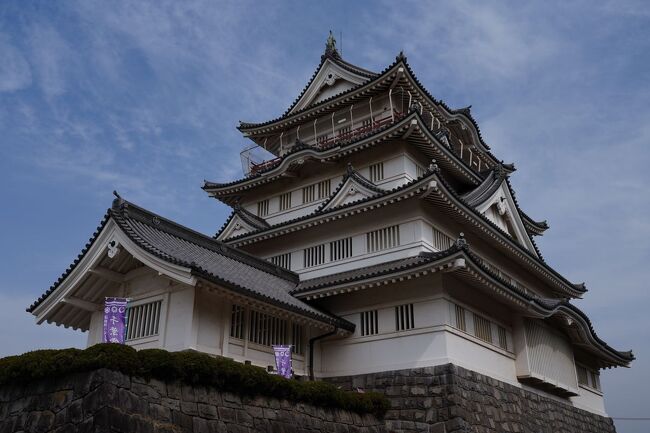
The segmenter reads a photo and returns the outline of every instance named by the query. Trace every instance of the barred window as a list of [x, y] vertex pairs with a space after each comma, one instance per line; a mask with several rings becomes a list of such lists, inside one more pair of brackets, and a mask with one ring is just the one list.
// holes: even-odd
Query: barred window
[[455, 305], [455, 316], [456, 328], [457, 328], [462, 331], [466, 331], [466, 326], [465, 309], [459, 305]]
[[283, 253], [285, 254], [280, 254], [269, 258], [268, 260], [275, 265], [278, 266], [282, 267], [286, 269], [291, 269], [291, 253]]
[[336, 261], [344, 259], [352, 256], [352, 237], [348, 237], [340, 240], [330, 242], [330, 261]]
[[362, 120], [362, 126], [365, 127], [370, 127], [372, 124], [372, 120], [369, 118]]
[[372, 182], [376, 182], [384, 179], [384, 166], [383, 162], [379, 162], [381, 163], [374, 164], [369, 166], [369, 178]]
[[155, 336], [159, 334], [160, 317], [162, 300], [152, 302], [128, 307], [126, 315], [126, 340], [130, 340], [147, 337]]
[[378, 310], [373, 310], [360, 313], [361, 329], [361, 336], [373, 335], [378, 334]]
[[346, 134], [350, 132], [351, 130], [350, 126], [340, 128], [337, 132], [337, 134], [339, 137]]
[[382, 250], [392, 248], [400, 244], [399, 233], [399, 226], [397, 225], [392, 226], [370, 232], [366, 234], [367, 240], [367, 252], [371, 253]]
[[476, 337], [482, 340], [487, 342], [492, 343], [491, 325], [490, 321], [481, 316], [475, 314], [473, 315], [474, 323], [474, 333]]
[[599, 373], [592, 371], [591, 372], [591, 384], [592, 388], [599, 390], [601, 389], [600, 381], [599, 377]]
[[441, 251], [450, 248], [453, 243], [452, 239], [448, 236], [439, 230], [432, 226], [433, 241], [433, 245], [437, 250]]
[[291, 199], [292, 194], [293, 193], [290, 192], [282, 194], [279, 196], [280, 206], [280, 211], [282, 211], [290, 209], [292, 205], [292, 201]]
[[322, 244], [311, 247], [304, 249], [304, 267], [311, 267], [319, 265], [325, 263], [325, 244]]
[[317, 143], [321, 144], [327, 141], [329, 137], [328, 136], [327, 134], [320, 135], [322, 136], [317, 137]]
[[302, 188], [302, 203], [308, 203], [312, 202], [316, 200], [316, 184], [314, 184]]
[[578, 365], [577, 364], [576, 369], [577, 369], [578, 383], [582, 385], [589, 386], [588, 377], [588, 372], [586, 368], [582, 366]]
[[231, 314], [231, 320], [230, 337], [240, 339], [244, 339], [245, 319], [245, 308], [239, 305], [233, 304]]
[[265, 200], [259, 201], [257, 204], [257, 215], [260, 216], [267, 216], [269, 212], [269, 200], [267, 199]]
[[423, 176], [425, 174], [426, 170], [421, 166], [416, 164], [416, 177], [419, 178]]
[[499, 342], [499, 346], [503, 349], [508, 350], [507, 335], [506, 330], [504, 327], [497, 325]]
[[395, 307], [396, 330], [400, 331], [412, 329], [415, 327], [414, 322], [414, 308], [413, 304], [407, 304], [401, 305]]
[[304, 336], [304, 329], [303, 325], [296, 323], [292, 323], [292, 340], [291, 338], [292, 349], [295, 353], [300, 355], [304, 354], [304, 342], [303, 344]]
[[261, 345], [269, 346], [281, 344], [285, 344], [287, 332], [287, 320], [278, 318], [252, 309], [250, 313], [249, 341]]
[[317, 185], [318, 185], [318, 197], [319, 199], [323, 199], [329, 197], [331, 193], [331, 181], [330, 179], [319, 182]]

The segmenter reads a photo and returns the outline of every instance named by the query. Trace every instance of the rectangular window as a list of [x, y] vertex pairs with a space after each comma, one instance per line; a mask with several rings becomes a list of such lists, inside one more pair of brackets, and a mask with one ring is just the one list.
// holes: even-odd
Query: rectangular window
[[361, 336], [373, 335], [378, 334], [378, 310], [373, 310], [360, 313], [361, 329]]
[[473, 315], [474, 323], [474, 333], [476, 337], [482, 340], [487, 342], [492, 343], [491, 325], [490, 321], [481, 316], [475, 314]]
[[331, 193], [331, 181], [330, 179], [319, 182], [317, 185], [318, 185], [318, 198], [320, 199], [324, 199], [329, 197]]
[[504, 327], [497, 325], [498, 332], [499, 346], [500, 347], [505, 350], [508, 350], [507, 335], [506, 330]]
[[293, 193], [290, 192], [282, 194], [279, 196], [280, 206], [280, 211], [282, 211], [290, 209], [292, 205], [292, 201], [291, 198], [292, 194]]
[[406, 304], [395, 307], [396, 328], [397, 331], [402, 331], [412, 329], [415, 327], [414, 322], [414, 308], [413, 304]]
[[421, 166], [416, 164], [416, 177], [419, 178], [423, 176], [425, 174], [426, 170]]
[[578, 379], [578, 382], [580, 385], [589, 386], [588, 377], [588, 372], [586, 368], [582, 366], [578, 365], [576, 367]]
[[160, 316], [162, 301], [157, 301], [128, 307], [126, 315], [126, 340], [130, 340], [159, 335]]
[[249, 340], [250, 342], [262, 345], [269, 346], [280, 344], [285, 344], [287, 332], [287, 320], [278, 318], [270, 315], [253, 310], [250, 310]]
[[325, 263], [325, 244], [321, 244], [319, 245], [307, 248], [304, 251], [304, 267], [311, 267], [319, 265]]
[[601, 388], [600, 384], [599, 373], [592, 371], [590, 371], [591, 383], [591, 387], [597, 390], [600, 390]]
[[241, 306], [234, 304], [232, 305], [231, 320], [230, 337], [238, 339], [244, 339], [245, 315], [245, 308]]
[[302, 188], [302, 203], [310, 203], [316, 200], [316, 184], [314, 184]]
[[400, 245], [399, 234], [399, 226], [395, 225], [370, 232], [366, 234], [367, 242], [367, 252], [370, 253], [387, 249]]
[[365, 128], [370, 128], [372, 125], [372, 120], [369, 118], [362, 120], [362, 127]]
[[286, 253], [278, 255], [269, 258], [268, 260], [272, 263], [278, 266], [282, 267], [286, 269], [291, 269], [291, 253]]
[[301, 325], [296, 323], [292, 323], [292, 338], [291, 343], [293, 347], [292, 348], [293, 352], [300, 355], [304, 354], [304, 346], [303, 342], [304, 336], [304, 327]]
[[330, 242], [330, 261], [336, 261], [344, 259], [352, 256], [352, 238], [348, 237], [340, 240]]
[[433, 237], [432, 237], [434, 249], [435, 248], [440, 251], [450, 248], [453, 243], [451, 238], [434, 227], [432, 227], [432, 231]]
[[384, 179], [384, 166], [383, 162], [379, 162], [381, 163], [374, 164], [369, 166], [369, 178], [372, 182], [376, 182]]
[[259, 201], [257, 204], [257, 215], [261, 217], [266, 216], [268, 215], [269, 211], [269, 200], [267, 199], [265, 200]]
[[459, 305], [455, 305], [455, 314], [456, 328], [462, 331], [466, 331], [466, 326], [465, 309]]
[[322, 136], [317, 137], [317, 143], [319, 144], [323, 144], [327, 142], [328, 138], [329, 138], [327, 134], [320, 135]]

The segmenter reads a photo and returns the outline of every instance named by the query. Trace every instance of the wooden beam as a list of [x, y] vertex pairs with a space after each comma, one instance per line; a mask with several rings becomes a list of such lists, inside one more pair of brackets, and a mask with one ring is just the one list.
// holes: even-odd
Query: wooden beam
[[105, 268], [101, 267], [97, 267], [89, 270], [89, 273], [94, 274], [112, 282], [120, 283], [124, 282], [124, 274]]
[[126, 282], [139, 277], [147, 274], [151, 272], [153, 272], [149, 267], [145, 266], [140, 266], [140, 267], [133, 269], [125, 274], [123, 278], [125, 282]]
[[70, 296], [62, 299], [62, 302], [82, 309], [90, 312], [101, 311], [102, 307], [100, 304], [93, 303], [82, 299]]

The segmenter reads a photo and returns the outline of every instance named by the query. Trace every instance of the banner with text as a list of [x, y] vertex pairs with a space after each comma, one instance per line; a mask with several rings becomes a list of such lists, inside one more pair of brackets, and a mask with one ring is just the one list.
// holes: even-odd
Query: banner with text
[[113, 343], [124, 344], [126, 327], [126, 312], [128, 299], [122, 298], [110, 298], [108, 296], [105, 300], [103, 330], [103, 343]]
[[278, 375], [289, 379], [292, 378], [293, 373], [292, 366], [292, 356], [291, 345], [274, 345], [273, 348], [275, 356], [276, 364]]

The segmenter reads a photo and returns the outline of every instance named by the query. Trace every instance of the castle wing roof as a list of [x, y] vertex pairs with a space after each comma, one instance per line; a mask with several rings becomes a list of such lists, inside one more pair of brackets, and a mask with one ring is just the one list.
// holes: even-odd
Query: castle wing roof
[[221, 242], [162, 217], [125, 200], [117, 199], [107, 213], [98, 230], [77, 259], [50, 289], [28, 308], [27, 312], [33, 312], [43, 302], [52, 295], [81, 260], [109, 221], [113, 221], [119, 228], [137, 247], [166, 262], [189, 269], [192, 275], [220, 285], [235, 292], [349, 331], [354, 329], [354, 325], [342, 319], [319, 310], [293, 297], [290, 293], [298, 282], [297, 275]]
[[448, 249], [437, 252], [422, 253], [417, 256], [301, 281], [292, 294], [304, 299], [317, 298], [345, 293], [354, 290], [371, 288], [375, 285], [384, 285], [387, 280], [392, 281], [420, 276], [441, 270], [457, 272], [462, 278], [471, 280], [476, 284], [489, 286], [508, 303], [523, 311], [527, 314], [540, 319], [563, 318], [563, 326], [569, 328], [574, 343], [582, 346], [596, 354], [601, 361], [601, 367], [628, 366], [635, 358], [631, 351], [618, 351], [599, 338], [587, 315], [567, 300], [555, 298], [545, 298], [530, 294], [494, 272], [461, 238]]

